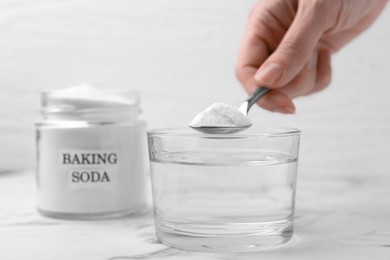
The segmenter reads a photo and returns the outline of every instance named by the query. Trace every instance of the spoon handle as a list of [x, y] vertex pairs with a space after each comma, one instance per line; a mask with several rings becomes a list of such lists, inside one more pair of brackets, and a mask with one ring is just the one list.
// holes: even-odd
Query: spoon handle
[[253, 105], [262, 97], [267, 93], [270, 89], [269, 89], [265, 87], [258, 87], [254, 92], [247, 100], [248, 104], [247, 109], [248, 112], [252, 105]]

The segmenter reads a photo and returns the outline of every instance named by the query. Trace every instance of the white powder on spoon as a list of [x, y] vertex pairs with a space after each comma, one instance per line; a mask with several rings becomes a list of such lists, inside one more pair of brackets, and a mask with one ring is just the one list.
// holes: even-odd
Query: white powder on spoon
[[205, 110], [196, 115], [189, 125], [192, 127], [243, 127], [252, 125], [251, 121], [236, 108], [230, 105], [225, 104], [221, 103], [215, 103], [210, 106]]

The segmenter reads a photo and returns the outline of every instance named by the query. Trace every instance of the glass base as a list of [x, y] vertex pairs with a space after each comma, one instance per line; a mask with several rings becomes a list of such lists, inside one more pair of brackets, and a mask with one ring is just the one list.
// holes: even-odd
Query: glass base
[[159, 241], [168, 246], [184, 250], [203, 252], [228, 252], [232, 253], [237, 252], [247, 252], [276, 249], [286, 244], [292, 238], [293, 232], [293, 227], [292, 222], [286, 223], [277, 223], [266, 223], [251, 225], [251, 229], [249, 232], [247, 224], [243, 232], [239, 224], [234, 224], [219, 226], [209, 224], [197, 225], [180, 225], [172, 226], [172, 223], [163, 226], [156, 223], [156, 234]]
[[133, 214], [140, 212], [141, 212], [146, 209], [146, 204], [145, 204], [132, 208], [128, 210], [124, 210], [111, 212], [89, 213], [72, 213], [54, 212], [45, 210], [38, 208], [37, 209], [40, 214], [47, 217], [54, 218], [62, 219], [77, 220], [94, 220], [109, 219], [118, 218]]

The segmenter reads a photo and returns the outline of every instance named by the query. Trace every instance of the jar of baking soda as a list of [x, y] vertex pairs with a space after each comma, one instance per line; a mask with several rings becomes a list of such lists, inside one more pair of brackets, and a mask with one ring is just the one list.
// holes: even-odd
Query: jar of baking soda
[[36, 124], [37, 148], [37, 207], [39, 212], [46, 216], [71, 219], [91, 219], [117, 217], [136, 212], [144, 208], [146, 203], [145, 189], [147, 160], [146, 133], [146, 123], [139, 119], [140, 109], [139, 105], [140, 99], [138, 92], [109, 90], [105, 91], [87, 85], [83, 85], [55, 91], [43, 92], [41, 97], [42, 105], [41, 113], [44, 119]]

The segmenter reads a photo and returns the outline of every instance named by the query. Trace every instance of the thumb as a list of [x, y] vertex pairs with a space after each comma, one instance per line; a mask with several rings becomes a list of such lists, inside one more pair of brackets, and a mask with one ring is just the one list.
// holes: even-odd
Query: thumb
[[326, 27], [326, 23], [324, 11], [319, 9], [318, 6], [312, 5], [308, 6], [304, 4], [298, 6], [297, 15], [276, 50], [268, 58], [257, 71], [254, 77], [259, 85], [264, 85], [271, 88], [277, 88], [285, 85], [295, 78], [309, 60], [315, 49]]

